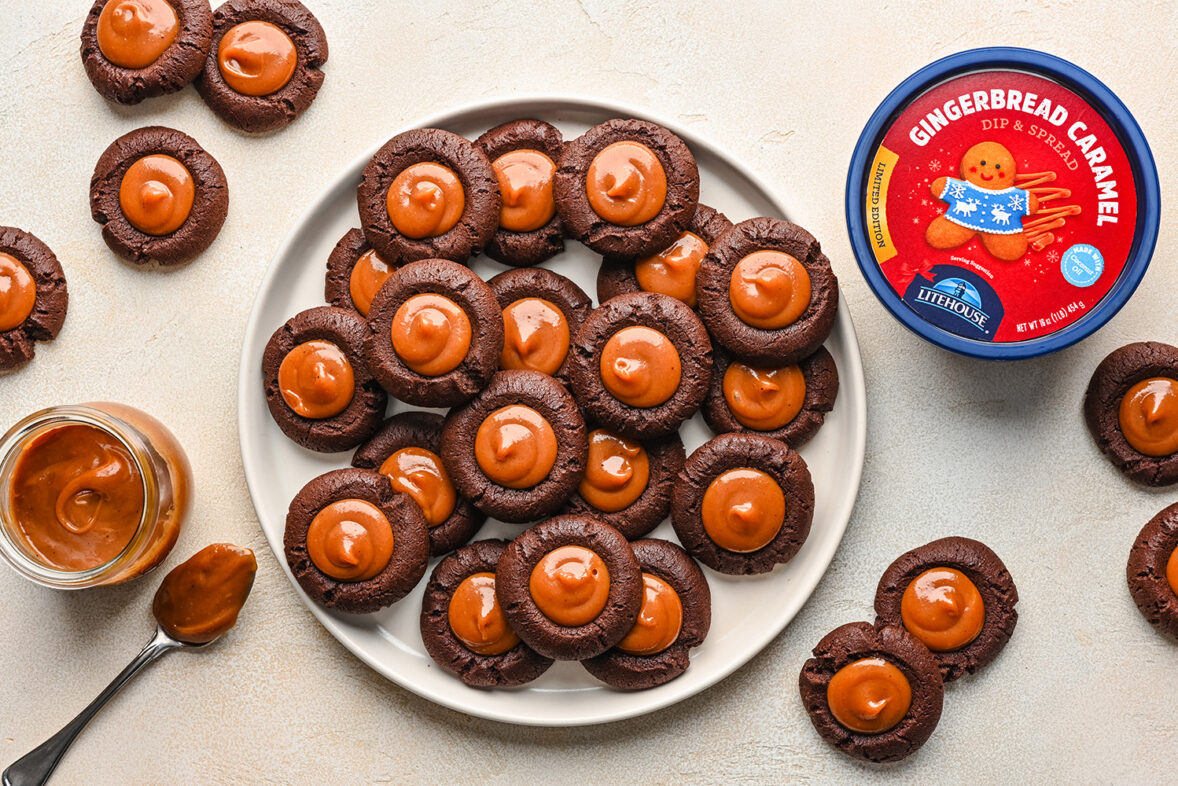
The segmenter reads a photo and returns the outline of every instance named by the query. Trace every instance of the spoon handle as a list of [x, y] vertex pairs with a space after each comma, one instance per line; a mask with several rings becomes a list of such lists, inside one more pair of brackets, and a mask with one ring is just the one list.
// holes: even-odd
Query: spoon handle
[[1, 776], [3, 786], [39, 786], [47, 781], [61, 759], [80, 732], [113, 696], [142, 669], [172, 649], [182, 645], [158, 629], [156, 634], [143, 649], [93, 701], [62, 729], [39, 746], [10, 765]]

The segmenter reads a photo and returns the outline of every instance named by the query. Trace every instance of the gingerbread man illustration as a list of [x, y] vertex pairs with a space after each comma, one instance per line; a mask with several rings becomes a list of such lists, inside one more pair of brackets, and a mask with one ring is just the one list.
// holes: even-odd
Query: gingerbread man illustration
[[1021, 222], [1037, 210], [1038, 202], [1034, 195], [1014, 185], [1017, 168], [1013, 155], [1000, 143], [986, 141], [975, 145], [966, 151], [960, 162], [961, 179], [940, 177], [932, 182], [931, 189], [934, 196], [948, 204], [946, 212], [932, 221], [926, 231], [926, 242], [938, 250], [960, 247], [977, 235], [989, 253], [1000, 260], [1012, 261], [1024, 256], [1029, 244]]

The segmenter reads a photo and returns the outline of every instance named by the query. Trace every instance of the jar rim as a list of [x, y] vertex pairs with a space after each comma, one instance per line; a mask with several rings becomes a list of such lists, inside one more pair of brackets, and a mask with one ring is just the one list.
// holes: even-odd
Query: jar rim
[[[42, 585], [63, 589], [80, 589], [98, 585], [134, 560], [149, 538], [153, 517], [151, 512], [158, 507], [160, 478], [154, 463], [150, 444], [134, 425], [91, 404], [53, 406], [35, 412], [21, 419], [0, 438], [0, 481], [4, 481], [0, 490], [0, 556], [22, 576]], [[98, 429], [114, 438], [128, 451], [139, 473], [143, 492], [143, 503], [138, 523], [129, 540], [114, 558], [95, 567], [76, 571], [64, 570], [50, 566], [32, 556], [13, 531], [8, 480], [23, 450], [34, 438], [69, 425], [87, 425]]]

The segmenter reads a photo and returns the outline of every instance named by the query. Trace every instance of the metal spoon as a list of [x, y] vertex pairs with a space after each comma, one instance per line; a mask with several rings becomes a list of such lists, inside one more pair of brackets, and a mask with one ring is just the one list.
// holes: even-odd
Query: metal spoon
[[9, 766], [0, 777], [4, 786], [38, 786], [46, 782], [68, 749], [82, 730], [91, 720], [120, 689], [145, 667], [173, 649], [182, 648], [202, 648], [213, 642], [194, 644], [179, 641], [171, 637], [161, 628], [157, 627], [155, 635], [135, 658], [93, 701], [62, 729], [39, 746]]
[[257, 566], [253, 552], [248, 549], [224, 543], [214, 543], [175, 568], [164, 578], [153, 600], [152, 610], [158, 624], [155, 635], [137, 656], [104, 690], [100, 695], [63, 729], [7, 768], [0, 776], [2, 786], [38, 786], [45, 783], [80, 732], [113, 696], [143, 668], [175, 648], [203, 648], [220, 637], [236, 624], [238, 615], [250, 592]]

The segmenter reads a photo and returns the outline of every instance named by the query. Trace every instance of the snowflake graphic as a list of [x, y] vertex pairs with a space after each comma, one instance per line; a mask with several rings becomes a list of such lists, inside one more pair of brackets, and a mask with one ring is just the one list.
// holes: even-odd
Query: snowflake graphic
[[964, 197], [965, 193], [965, 187], [963, 183], [953, 183], [948, 187], [949, 195], [959, 199]]
[[931, 202], [927, 199], [923, 199], [922, 198], [921, 203], [923, 206], [927, 206], [931, 204]]
[[920, 221], [919, 217], [914, 217], [913, 219], [913, 223], [915, 224], [919, 224], [921, 222]]
[[929, 164], [929, 168], [934, 171], [939, 171], [941, 168], [941, 161], [938, 159], [932, 159]]
[[1046, 256], [1048, 261], [1052, 263], [1055, 263], [1059, 261], [1059, 255], [1057, 251], [1053, 250], [1048, 252]]
[[1019, 211], [1023, 210], [1024, 204], [1024, 196], [1015, 194], [1017, 195], [1011, 195], [1009, 199], [1009, 207], [1014, 210]]

